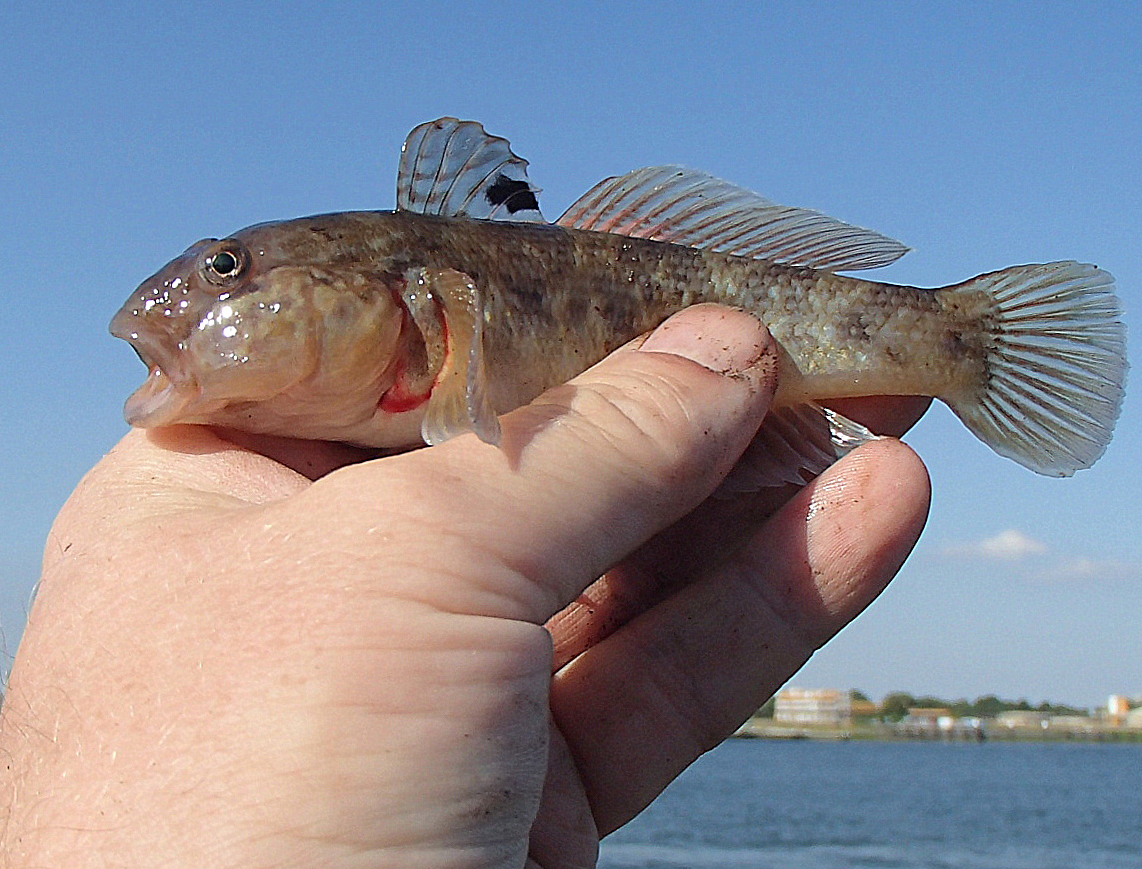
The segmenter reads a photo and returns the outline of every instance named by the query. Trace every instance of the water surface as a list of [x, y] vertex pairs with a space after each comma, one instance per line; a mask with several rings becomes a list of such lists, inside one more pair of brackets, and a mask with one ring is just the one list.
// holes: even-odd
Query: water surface
[[1007, 869], [1140, 869], [1142, 865], [1142, 744], [743, 741], [735, 739], [699, 760], [642, 816], [603, 842], [600, 869], [747, 867], [751, 869]]

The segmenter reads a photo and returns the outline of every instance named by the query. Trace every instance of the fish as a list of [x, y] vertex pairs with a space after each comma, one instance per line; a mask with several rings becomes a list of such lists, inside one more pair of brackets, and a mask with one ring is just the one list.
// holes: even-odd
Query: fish
[[686, 306], [713, 301], [751, 311], [765, 323], [779, 347], [779, 389], [756, 442], [765, 445], [745, 487], [804, 481], [875, 434], [824, 405], [831, 399], [877, 395], [920, 395], [938, 397], [991, 449], [1041, 474], [1064, 477], [1091, 466], [1106, 450], [1122, 405], [1126, 376], [1125, 329], [1112, 275], [1096, 266], [1071, 261], [1015, 266], [934, 290], [880, 282], [842, 273], [892, 264], [909, 249], [894, 239], [809, 209], [784, 206], [706, 173], [674, 165], [647, 167], [599, 181], [552, 223], [544, 218], [524, 160], [477, 122], [447, 117], [416, 126], [400, 150], [396, 210], [331, 213], [252, 225], [227, 237], [197, 242], [139, 286], [110, 322], [110, 333], [129, 342], [149, 371], [146, 380], [125, 402], [127, 423], [145, 428], [187, 423], [387, 449], [432, 445], [471, 432], [490, 445], [500, 443], [499, 417], [566, 381]]

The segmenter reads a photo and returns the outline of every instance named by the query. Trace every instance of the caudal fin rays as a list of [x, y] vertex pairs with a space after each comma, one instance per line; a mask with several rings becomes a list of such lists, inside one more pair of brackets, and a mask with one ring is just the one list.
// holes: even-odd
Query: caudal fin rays
[[981, 276], [947, 291], [985, 293], [993, 300], [994, 312], [985, 379], [975, 394], [948, 399], [948, 403], [969, 429], [998, 453], [1042, 474], [1065, 477], [1091, 465], [1105, 452], [1121, 409], [1126, 378], [1125, 331], [1112, 275], [1094, 266], [1071, 261], [1019, 266]]

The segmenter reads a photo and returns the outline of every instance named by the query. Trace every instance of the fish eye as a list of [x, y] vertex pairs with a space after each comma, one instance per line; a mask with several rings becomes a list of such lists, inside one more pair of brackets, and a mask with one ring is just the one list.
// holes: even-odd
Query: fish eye
[[237, 268], [237, 259], [229, 252], [223, 251], [212, 258], [210, 262], [210, 266], [213, 271], [221, 276], [226, 277], [231, 275]]
[[241, 275], [245, 269], [248, 259], [243, 248], [233, 242], [229, 242], [204, 258], [202, 270], [205, 278], [211, 283], [218, 285], [228, 284]]

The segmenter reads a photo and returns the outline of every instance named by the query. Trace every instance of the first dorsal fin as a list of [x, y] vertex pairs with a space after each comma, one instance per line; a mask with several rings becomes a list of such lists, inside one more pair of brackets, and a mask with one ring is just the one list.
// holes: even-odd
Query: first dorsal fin
[[878, 233], [840, 221], [815, 211], [779, 205], [757, 194], [701, 172], [677, 166], [647, 167], [599, 182], [571, 206], [556, 222], [563, 226], [650, 239], [813, 268], [836, 270], [875, 268], [894, 262], [909, 250], [905, 245]]
[[538, 189], [527, 179], [527, 162], [513, 153], [506, 139], [488, 134], [480, 123], [446, 117], [417, 126], [410, 132], [402, 148], [397, 181], [397, 207], [401, 210], [429, 215], [527, 222], [546, 222], [540, 212], [537, 197]]

